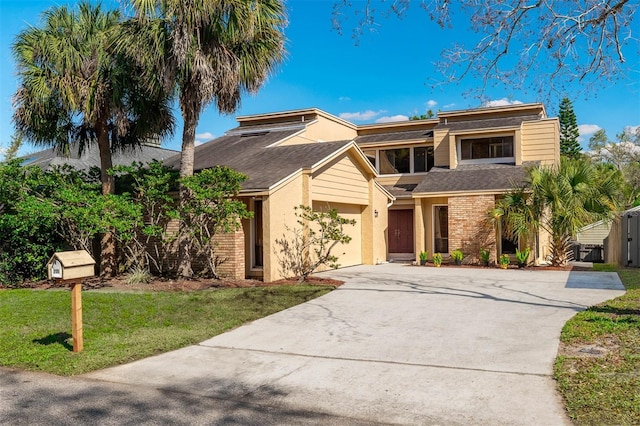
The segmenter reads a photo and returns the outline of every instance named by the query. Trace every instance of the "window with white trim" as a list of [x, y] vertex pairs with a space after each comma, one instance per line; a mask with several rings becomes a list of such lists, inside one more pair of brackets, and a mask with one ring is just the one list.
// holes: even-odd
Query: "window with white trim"
[[513, 136], [500, 136], [496, 137], [460, 139], [460, 161], [487, 160], [493, 160], [512, 161], [514, 157], [514, 140]]
[[434, 153], [432, 145], [425, 147], [405, 147], [390, 149], [371, 149], [363, 151], [371, 163], [381, 175], [394, 174], [400, 174], [421, 173], [426, 172], [432, 168], [434, 164]]

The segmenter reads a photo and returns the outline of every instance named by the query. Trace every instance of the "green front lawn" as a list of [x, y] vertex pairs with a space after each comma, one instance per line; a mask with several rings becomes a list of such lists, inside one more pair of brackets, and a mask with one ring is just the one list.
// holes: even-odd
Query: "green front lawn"
[[71, 324], [71, 297], [69, 291], [15, 290], [0, 290], [0, 365], [4, 366], [43, 371], [61, 375], [73, 375], [128, 362], [200, 342], [245, 323], [312, 299], [331, 291], [331, 286], [293, 286], [224, 289], [187, 292], [107, 293], [86, 291], [82, 293], [84, 336], [84, 352], [72, 353]]
[[627, 290], [625, 295], [592, 307], [585, 311], [579, 313], [565, 325], [562, 332], [560, 353], [555, 364], [555, 376], [562, 394], [569, 414], [577, 425], [640, 425], [640, 268], [617, 268], [611, 265], [595, 265], [594, 269], [604, 271], [617, 271]]

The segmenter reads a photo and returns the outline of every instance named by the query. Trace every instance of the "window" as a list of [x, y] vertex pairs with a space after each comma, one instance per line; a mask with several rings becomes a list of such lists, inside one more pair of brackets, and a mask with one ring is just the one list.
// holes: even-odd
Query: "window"
[[501, 253], [506, 254], [515, 254], [518, 247], [517, 239], [511, 239], [506, 235], [505, 228], [506, 228], [505, 224], [501, 221], [500, 225], [501, 241]]
[[410, 148], [399, 148], [401, 149], [384, 150], [380, 150], [379, 154], [380, 156], [380, 174], [391, 174], [410, 173]]
[[449, 253], [448, 240], [448, 206], [444, 205], [436, 205], [434, 208], [434, 253]]
[[460, 142], [461, 160], [473, 160], [514, 158], [513, 147], [513, 136], [503, 136], [501, 137], [469, 139], [462, 139]]
[[373, 167], [377, 170], [376, 153], [376, 151], [374, 150], [367, 150], [363, 151], [365, 155]]
[[369, 150], [364, 150], [364, 153], [370, 162], [380, 174], [397, 174], [422, 173], [430, 170], [434, 165], [434, 148], [430, 146], [428, 147], [409, 147], [393, 149]]
[[414, 150], [414, 173], [424, 172], [429, 171], [433, 167], [434, 163], [434, 147], [415, 147]]
[[262, 200], [256, 200], [254, 202], [253, 233], [253, 242], [254, 246], [252, 264], [252, 268], [262, 268], [263, 266], [263, 204]]

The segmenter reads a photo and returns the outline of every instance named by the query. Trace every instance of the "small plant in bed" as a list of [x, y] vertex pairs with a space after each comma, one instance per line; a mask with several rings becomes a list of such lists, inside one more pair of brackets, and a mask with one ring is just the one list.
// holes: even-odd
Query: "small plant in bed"
[[519, 269], [520, 268], [526, 267], [528, 260], [530, 252], [530, 250], [527, 246], [523, 251], [518, 251], [520, 250], [516, 249], [516, 257], [518, 265]]
[[490, 260], [490, 250], [484, 248], [480, 250], [480, 255], [481, 261], [483, 266], [489, 266]]
[[502, 254], [499, 258], [499, 264], [501, 269], [507, 269], [510, 263], [510, 258], [508, 254]]
[[451, 252], [451, 257], [456, 265], [461, 265], [461, 263], [464, 257], [464, 253], [460, 249], [456, 249]]

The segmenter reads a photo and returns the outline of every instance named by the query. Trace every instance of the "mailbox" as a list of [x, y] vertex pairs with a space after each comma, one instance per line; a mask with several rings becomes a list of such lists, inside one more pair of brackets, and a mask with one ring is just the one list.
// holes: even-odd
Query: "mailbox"
[[47, 264], [48, 274], [49, 279], [55, 279], [68, 280], [94, 276], [94, 269], [95, 261], [87, 251], [83, 250], [74, 251], [58, 252], [53, 255]]

